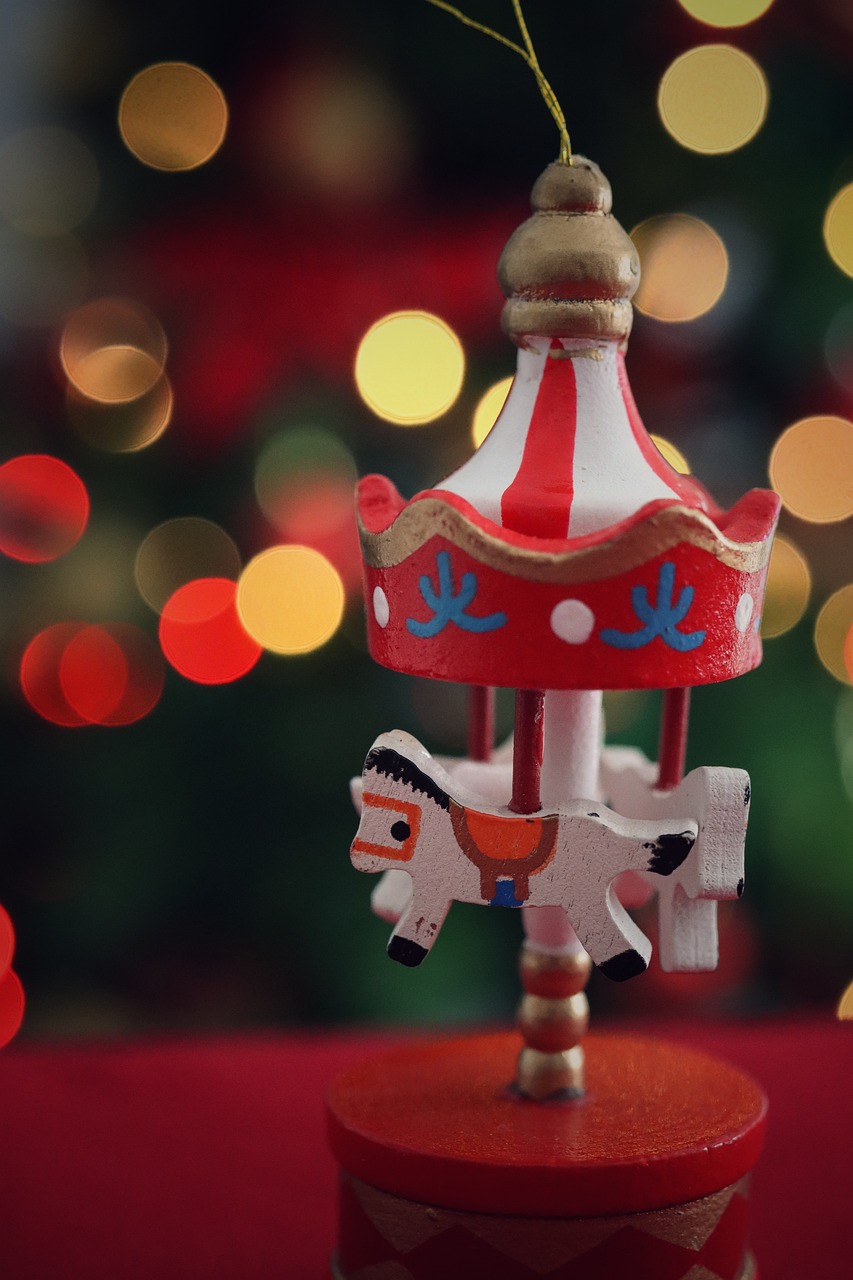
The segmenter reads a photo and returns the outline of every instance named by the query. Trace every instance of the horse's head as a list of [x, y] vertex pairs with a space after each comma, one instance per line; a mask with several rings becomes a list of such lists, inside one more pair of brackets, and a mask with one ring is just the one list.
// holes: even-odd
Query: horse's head
[[351, 847], [351, 861], [359, 871], [378, 872], [396, 864], [408, 864], [413, 857], [423, 828], [435, 811], [449, 810], [449, 796], [433, 775], [443, 772], [419, 743], [409, 735], [400, 731], [379, 736], [366, 758], [362, 779], [361, 814], [358, 830]]

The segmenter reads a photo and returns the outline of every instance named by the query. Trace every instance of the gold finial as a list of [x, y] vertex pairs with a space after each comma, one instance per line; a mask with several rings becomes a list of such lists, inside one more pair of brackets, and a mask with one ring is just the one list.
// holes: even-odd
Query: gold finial
[[524, 18], [520, 0], [511, 0], [523, 41], [524, 47], [486, 26], [468, 17], [456, 7], [442, 0], [426, 0], [431, 4], [449, 13], [464, 24], [492, 38], [521, 56], [533, 73], [543, 98], [557, 125], [560, 136], [559, 163], [567, 167], [573, 164], [570, 140], [564, 114], [554, 91], [541, 69]]
[[524, 346], [526, 338], [533, 335], [579, 339], [626, 342], [633, 322], [631, 300], [639, 283], [639, 258], [629, 237], [611, 213], [612, 196], [609, 184], [596, 163], [576, 155], [570, 167], [555, 162], [547, 167], [534, 186], [531, 198], [534, 214], [511, 235], [498, 264], [498, 279], [507, 298], [503, 313], [503, 327], [518, 345]]

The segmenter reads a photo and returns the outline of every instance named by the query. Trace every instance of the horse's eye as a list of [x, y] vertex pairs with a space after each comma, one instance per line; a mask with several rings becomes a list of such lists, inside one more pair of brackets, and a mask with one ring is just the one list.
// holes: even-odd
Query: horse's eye
[[409, 824], [403, 820], [399, 820], [391, 826], [391, 835], [398, 841], [402, 842], [409, 838], [411, 831]]

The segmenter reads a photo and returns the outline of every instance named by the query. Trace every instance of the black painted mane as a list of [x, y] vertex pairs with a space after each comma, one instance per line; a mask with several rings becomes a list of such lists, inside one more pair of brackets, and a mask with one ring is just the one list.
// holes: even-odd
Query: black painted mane
[[365, 770], [372, 770], [401, 782], [410, 787], [413, 791], [422, 793], [444, 810], [449, 810], [450, 799], [447, 793], [430, 777], [403, 755], [389, 747], [374, 747], [368, 754], [365, 764]]

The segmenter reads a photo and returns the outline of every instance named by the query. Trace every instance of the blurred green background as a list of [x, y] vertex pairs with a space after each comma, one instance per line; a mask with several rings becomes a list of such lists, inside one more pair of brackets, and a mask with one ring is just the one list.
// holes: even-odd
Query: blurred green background
[[[156, 642], [159, 621], [134, 581], [136, 553], [148, 533], [167, 519], [203, 516], [232, 537], [243, 563], [288, 536], [288, 509], [271, 520], [258, 503], [257, 466], [272, 442], [285, 442], [279, 471], [285, 506], [321, 476], [332, 435], [360, 473], [381, 469], [407, 496], [442, 479], [471, 452], [470, 418], [482, 393], [514, 369], [514, 351], [501, 333], [494, 267], [505, 239], [527, 213], [530, 185], [558, 148], [554, 127], [522, 60], [418, 0], [243, 3], [238, 9], [109, 0], [7, 0], [0, 18], [0, 261], [1, 462], [23, 454], [53, 454], [71, 465], [90, 493], [90, 525], [71, 551], [45, 565], [0, 556], [3, 733], [1, 899], [16, 925], [15, 965], [29, 998], [23, 1035], [97, 1034], [364, 1021], [444, 1021], [509, 1018], [517, 999], [518, 916], [455, 906], [429, 963], [412, 973], [385, 959], [386, 926], [369, 916], [370, 879], [352, 871], [347, 854], [355, 823], [346, 788], [377, 732], [405, 727], [438, 751], [464, 745], [464, 690], [411, 680], [374, 666], [365, 651], [350, 524], [317, 521], [314, 543], [340, 570], [347, 594], [346, 618], [329, 643], [302, 657], [267, 654], [242, 678], [219, 685], [199, 684], [166, 665], [162, 697], [133, 725], [62, 727], [42, 717], [21, 693], [20, 659], [35, 634], [56, 622], [131, 623]], [[627, 363], [646, 428], [672, 441], [721, 503], [766, 482], [769, 453], [786, 426], [813, 414], [853, 418], [853, 283], [829, 256], [821, 229], [830, 200], [853, 179], [853, 19], [847, 0], [779, 0], [754, 24], [722, 31], [697, 22], [673, 0], [569, 5], [527, 0], [526, 15], [542, 64], [564, 107], [575, 148], [598, 161], [613, 184], [615, 213], [627, 229], [657, 214], [688, 213], [712, 226], [729, 253], [726, 292], [703, 318], [676, 325], [637, 314]], [[853, 976], [853, 697], [840, 648], [853, 606], [839, 596], [828, 670], [815, 651], [815, 621], [827, 600], [853, 581], [851, 519], [807, 521], [785, 510], [780, 528], [808, 565], [810, 596], [804, 612], [784, 574], [776, 590], [779, 617], [801, 618], [767, 643], [759, 671], [694, 695], [688, 763], [739, 765], [754, 779], [746, 898], [721, 910], [723, 959], [719, 973], [694, 979], [650, 973], [623, 989], [594, 978], [593, 1010], [637, 1014], [833, 1006]], [[82, 304], [116, 295], [146, 306], [164, 326], [174, 407], [168, 428], [146, 448], [120, 453], [108, 445], [115, 409], [81, 432], [58, 353], [64, 325]], [[458, 333], [467, 359], [462, 392], [448, 413], [426, 426], [403, 430], [375, 416], [356, 392], [352, 370], [360, 336], [385, 313], [414, 307], [438, 314]], [[657, 112], [658, 82], [677, 55], [705, 43], [731, 43], [757, 60], [769, 85], [769, 111], [752, 142], [727, 154], [702, 155], [674, 141]], [[146, 66], [182, 60], [202, 68], [223, 91], [230, 117], [225, 143], [205, 165], [168, 173], [141, 163], [123, 142], [116, 119], [125, 86]], [[658, 695], [612, 699], [612, 737], [655, 753]], [[38, 129], [65, 130], [57, 158], [9, 167]], [[468, 14], [513, 35], [510, 0], [468, 0]], [[63, 225], [61, 183], [78, 195]], [[502, 696], [498, 719], [508, 731], [511, 709]], [[39, 198], [51, 208], [50, 226], [38, 220]]]

